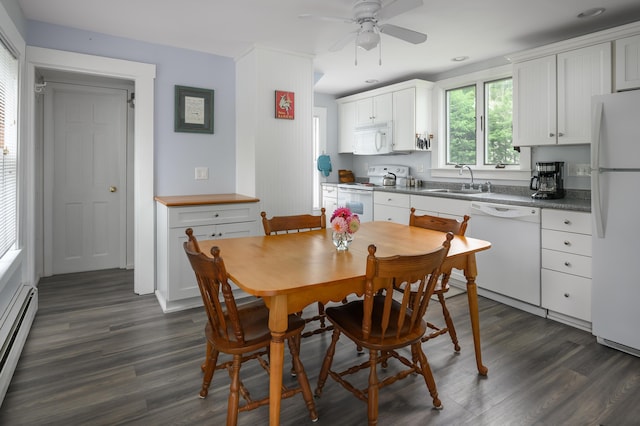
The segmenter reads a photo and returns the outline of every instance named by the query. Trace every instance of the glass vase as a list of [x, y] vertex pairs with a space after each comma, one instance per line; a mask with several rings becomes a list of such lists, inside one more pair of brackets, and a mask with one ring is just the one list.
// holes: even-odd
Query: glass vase
[[335, 246], [338, 251], [343, 251], [348, 250], [349, 246], [353, 240], [353, 234], [346, 232], [341, 233], [339, 232], [333, 232], [332, 239]]

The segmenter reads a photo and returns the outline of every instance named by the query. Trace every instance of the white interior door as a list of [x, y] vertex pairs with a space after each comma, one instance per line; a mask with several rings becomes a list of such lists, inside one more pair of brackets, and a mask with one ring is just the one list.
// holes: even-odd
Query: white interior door
[[55, 274], [123, 267], [126, 261], [126, 169], [127, 94], [126, 90], [57, 83], [48, 83], [45, 99], [44, 145], [45, 149], [45, 201], [50, 207], [49, 219], [45, 219], [45, 276], [48, 272]]

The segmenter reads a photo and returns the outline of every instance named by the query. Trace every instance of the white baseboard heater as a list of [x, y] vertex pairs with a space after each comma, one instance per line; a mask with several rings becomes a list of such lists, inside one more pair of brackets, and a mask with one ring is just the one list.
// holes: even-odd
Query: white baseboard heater
[[3, 313], [0, 319], [0, 344], [2, 345], [0, 355], [0, 407], [10, 383], [36, 313], [38, 305], [37, 294], [37, 289], [31, 286], [25, 285], [21, 285], [14, 295], [11, 301]]

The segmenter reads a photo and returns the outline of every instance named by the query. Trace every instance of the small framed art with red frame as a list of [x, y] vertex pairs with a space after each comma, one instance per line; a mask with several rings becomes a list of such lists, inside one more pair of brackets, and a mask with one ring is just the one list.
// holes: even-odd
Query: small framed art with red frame
[[290, 92], [286, 91], [276, 90], [275, 93], [275, 118], [280, 119], [288, 119], [293, 120], [295, 112], [295, 101], [294, 92]]

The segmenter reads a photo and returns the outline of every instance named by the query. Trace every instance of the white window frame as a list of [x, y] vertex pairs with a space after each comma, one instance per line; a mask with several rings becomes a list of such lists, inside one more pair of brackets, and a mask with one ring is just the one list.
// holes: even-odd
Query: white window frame
[[26, 44], [3, 5], [0, 5], [0, 34], [5, 44], [15, 55], [18, 59], [18, 100], [17, 111], [18, 121], [16, 130], [18, 134], [18, 153], [17, 197], [16, 201], [18, 208], [16, 220], [17, 233], [15, 245], [0, 258], [0, 291], [2, 291], [15, 274], [20, 274], [19, 270], [24, 259], [23, 247], [26, 233], [24, 206], [26, 187], [24, 179], [28, 165], [28, 153], [21, 140], [21, 129], [24, 125], [21, 119], [21, 102], [23, 90], [22, 73], [24, 69], [24, 61]]
[[327, 107], [313, 107], [313, 152], [312, 165], [311, 169], [313, 174], [313, 211], [319, 211], [322, 206], [322, 175], [317, 169], [317, 160], [319, 156], [327, 152]]
[[[512, 77], [512, 65], [506, 65], [439, 81], [434, 86], [433, 97], [437, 117], [434, 123], [436, 129], [437, 141], [433, 145], [431, 159], [432, 163], [431, 176], [447, 178], [468, 180], [468, 174], [464, 172], [460, 175], [460, 170], [451, 165], [446, 164], [446, 91], [476, 84], [477, 89], [476, 96], [476, 111], [484, 111], [484, 83], [501, 79]], [[474, 172], [474, 177], [478, 180], [516, 180], [529, 181], [531, 173], [531, 149], [522, 147], [520, 153], [520, 165], [508, 165], [503, 169], [497, 169], [493, 166], [487, 166], [482, 163], [471, 166]], [[475, 139], [479, 149], [484, 149], [484, 136], [483, 132], [478, 132]], [[479, 123], [481, 114], [477, 114], [477, 120], [476, 129], [480, 128]]]

